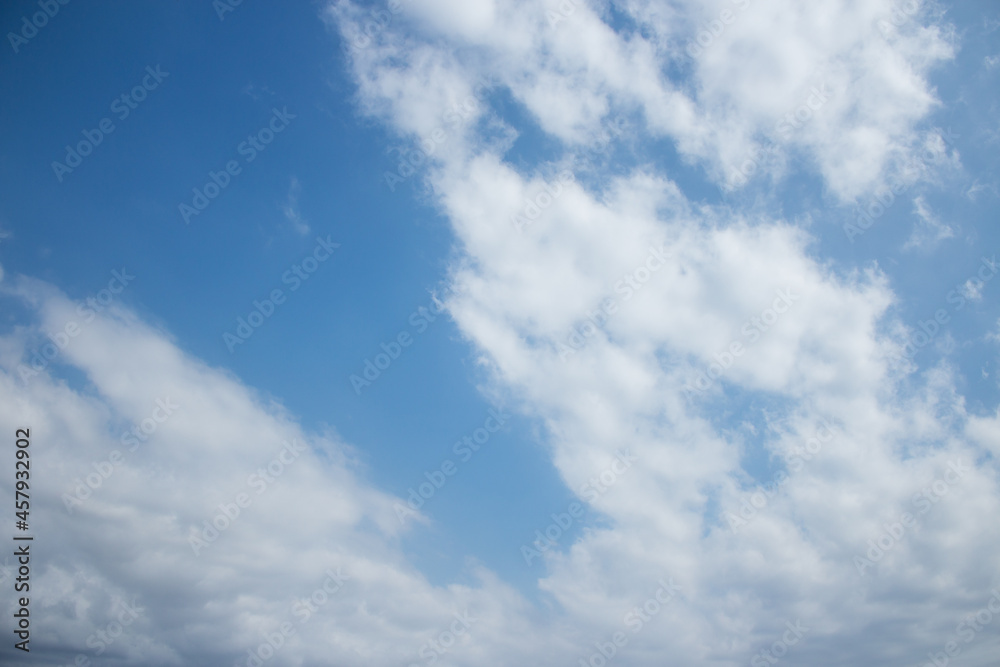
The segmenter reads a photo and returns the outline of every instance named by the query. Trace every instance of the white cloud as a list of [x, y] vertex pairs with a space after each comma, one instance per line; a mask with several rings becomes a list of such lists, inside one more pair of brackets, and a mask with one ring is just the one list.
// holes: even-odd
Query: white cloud
[[[584, 636], [562, 660], [569, 664], [621, 628], [628, 609], [648, 598], [659, 577], [672, 576], [684, 592], [654, 619], [655, 631], [636, 635], [619, 661], [658, 665], [666, 654], [679, 663], [743, 664], [783, 632], [785, 622], [801, 619], [812, 629], [795, 653], [801, 664], [916, 662], [943, 643], [963, 614], [980, 608], [997, 575], [986, 564], [1000, 542], [1000, 532], [981, 520], [1000, 507], [995, 463], [964, 430], [968, 420], [948, 369], [893, 369], [887, 360], [900, 352], [890, 333], [902, 325], [887, 314], [896, 297], [878, 269], [842, 274], [816, 256], [812, 237], [783, 221], [690, 202], [669, 175], [641, 165], [615, 177], [602, 173], [599, 189], [577, 178], [519, 233], [510, 222], [542, 188], [541, 176], [567, 167], [610, 114], [633, 111], [635, 143], [667, 138], [722, 186], [758, 144], [770, 142], [820, 176], [830, 191], [847, 202], [891, 180], [907, 183], [934, 175], [919, 150], [944, 146], [939, 133], [918, 130], [937, 104], [926, 74], [953, 54], [953, 31], [925, 12], [884, 37], [876, 23], [893, 9], [889, 4], [753, 2], [692, 64], [683, 60], [686, 42], [730, 3], [632, 3], [621, 7], [643, 30], [614, 32], [590, 6], [578, 2], [566, 21], [550, 27], [544, 14], [558, 3], [491, 4], [489, 28], [478, 22], [464, 30], [439, 4], [421, 7], [419, 33], [394, 24], [352, 62], [363, 107], [403, 135], [425, 136], [450, 102], [486, 72], [498, 78], [538, 126], [568, 149], [530, 172], [504, 161], [508, 144], [495, 145], [474, 122], [441, 152], [426, 174], [463, 250], [451, 277], [470, 288], [449, 300], [450, 312], [494, 379], [489, 392], [509, 397], [545, 425], [554, 465], [574, 493], [605, 466], [617, 447], [628, 444], [640, 460], [593, 505], [608, 516], [608, 526], [586, 532], [568, 551], [546, 553], [547, 574], [538, 582]], [[789, 479], [746, 528], [734, 534], [726, 523], [754, 482], [743, 460], [772, 456], [780, 468], [786, 452], [805, 446], [823, 419], [836, 426], [837, 438]], [[914, 497], [961, 462], [962, 476], [919, 517], [921, 523], [860, 574], [857, 562], [903, 512], [920, 513]], [[746, 393], [772, 406], [755, 455], [734, 431], [745, 417], [728, 399]], [[652, 245], [671, 253], [668, 265], [642, 272]], [[782, 134], [777, 124], [806, 104], [796, 131]], [[586, 341], [566, 360], [559, 355], [575, 328]], [[478, 118], [517, 126], [519, 121], [482, 108]], [[352, 13], [341, 3], [333, 16], [348, 33]], [[687, 390], [704, 371], [716, 380], [702, 391]], [[617, 308], [607, 317], [593, 314], [609, 298]], [[831, 91], [824, 103], [809, 98], [821, 84]], [[691, 66], [692, 80], [667, 73]], [[984, 657], [996, 641], [984, 637], [979, 650]]]
[[990, 191], [995, 197], [999, 195], [997, 187], [995, 184], [984, 184], [977, 179], [967, 190], [965, 194], [968, 199], [973, 202], [977, 201], [980, 193], [984, 191]]
[[[822, 11], [782, 0], [752, 3], [694, 60], [683, 51], [703, 23], [735, 3], [676, 3], [669, 8], [654, 3], [632, 3], [620, 8], [651, 36], [616, 34], [589, 5], [578, 1], [566, 19], [551, 28], [545, 12], [557, 10], [559, 2], [523, 2], [512, 5], [466, 3], [483, 9], [452, 13], [445, 2], [401, 5], [403, 13], [353, 58], [364, 105], [383, 114], [392, 114], [392, 126], [403, 132], [426, 136], [436, 119], [435, 104], [461, 94], [461, 70], [494, 74], [547, 132], [573, 145], [596, 134], [605, 116], [617, 109], [640, 113], [650, 134], [672, 139], [684, 158], [702, 163], [720, 184], [733, 185], [733, 175], [763, 139], [816, 165], [834, 194], [847, 200], [869, 193], [889, 177], [913, 179], [906, 169], [923, 146], [916, 126], [937, 103], [925, 76], [930, 69], [953, 56], [951, 28], [912, 21], [886, 40], [875, 25], [890, 12], [891, 2], [827, 3]], [[353, 36], [366, 17], [346, 2], [337, 2], [327, 14]], [[451, 40], [467, 54], [462, 68], [452, 61], [451, 51], [431, 46], [432, 40]], [[783, 119], [799, 111], [809, 119], [792, 133], [778, 132]], [[417, 21], [428, 41], [403, 30], [406, 17]], [[405, 54], [405, 68], [380, 68], [377, 63]], [[812, 88], [825, 85], [830, 94], [824, 103], [810, 97]], [[691, 68], [691, 80], [675, 80], [670, 68]]]
[[914, 249], [929, 250], [941, 241], [955, 236], [954, 230], [948, 225], [942, 222], [933, 212], [922, 195], [918, 195], [914, 200], [914, 212], [918, 219], [910, 236], [902, 248], [905, 250]]
[[[39, 531], [32, 563], [32, 638], [58, 638], [59, 645], [79, 647], [93, 662], [95, 645], [86, 640], [122, 613], [114, 599], [133, 600], [143, 611], [101, 659], [147, 664], [210, 665], [240, 663], [286, 621], [296, 632], [271, 664], [395, 665], [421, 661], [420, 647], [450, 627], [454, 613], [470, 612], [476, 623], [451, 653], [485, 651], [523, 662], [533, 650], [543, 656], [564, 649], [557, 630], [534, 614], [515, 592], [477, 565], [469, 569], [476, 586], [434, 587], [404, 559], [398, 543], [400, 527], [392, 503], [404, 502], [369, 486], [356, 452], [332, 434], [305, 432], [279, 403], [178, 350], [167, 335], [141, 322], [132, 312], [113, 306], [88, 321], [64, 295], [43, 282], [24, 279], [5, 287], [3, 298], [21, 300], [37, 314], [37, 324], [0, 337], [0, 422], [6, 432], [31, 427], [33, 524]], [[43, 333], [63, 331], [70, 321], [80, 329], [47, 367], [33, 373], [30, 358], [48, 342]], [[297, 600], [310, 597], [329, 577], [328, 568], [349, 578], [306, 622]], [[224, 529], [195, 555], [190, 536], [208, 520]], [[77, 369], [87, 381], [78, 388], [51, 373], [64, 365]], [[227, 528], [222, 512], [235, 514], [240, 492], [251, 499]], [[138, 439], [121, 440], [134, 427], [146, 440], [130, 451]], [[10, 481], [3, 483], [3, 502], [14, 504]], [[51, 644], [32, 644], [33, 655]], [[302, 452], [282, 448], [298, 442]], [[11, 661], [10, 644], [0, 652]]]
[[286, 201], [282, 208], [285, 218], [291, 225], [296, 232], [302, 235], [306, 235], [310, 233], [310, 228], [307, 222], [301, 216], [298, 205], [298, 201], [301, 190], [301, 186], [297, 178], [293, 176], [290, 181], [289, 189]]
[[961, 289], [962, 296], [971, 301], [980, 301], [982, 298], [982, 292], [984, 285], [983, 281], [975, 277], [972, 277], [962, 284]]
[[[878, 268], [844, 273], [818, 255], [813, 237], [785, 220], [692, 202], [671, 176], [645, 164], [570, 182], [521, 233], [509, 222], [620, 112], [634, 117], [635, 142], [671, 139], [682, 156], [724, 187], [756, 145], [770, 143], [819, 177], [844, 202], [876, 190], [886, 179], [924, 177], [903, 172], [932, 137], [917, 130], [937, 103], [925, 75], [953, 54], [950, 29], [921, 14], [884, 37], [876, 25], [892, 4], [753, 2], [691, 63], [684, 49], [701, 25], [735, 3], [633, 3], [621, 8], [640, 29], [615, 32], [592, 7], [578, 1], [564, 23], [548, 24], [559, 2], [410, 3], [350, 57], [362, 109], [410, 140], [429, 137], [487, 74], [497, 79], [530, 119], [568, 151], [529, 171], [504, 160], [520, 121], [481, 103], [467, 122], [453, 126], [424, 172], [454, 230], [460, 252], [450, 278], [468, 287], [448, 299], [448, 309], [492, 379], [486, 388], [538, 419], [558, 473], [575, 494], [626, 445], [637, 457], [627, 476], [591, 502], [607, 519], [564, 550], [546, 552], [539, 586], [556, 604], [537, 610], [494, 574], [473, 565], [474, 585], [433, 586], [405, 559], [391, 496], [368, 484], [356, 452], [333, 434], [308, 433], [279, 403], [180, 351], [168, 336], [115, 306], [86, 324], [58, 356], [87, 380], [81, 387], [46, 369], [33, 376], [18, 369], [50, 333], [80, 316], [66, 297], [44, 283], [23, 279], [5, 291], [36, 311], [40, 322], [0, 336], [0, 422], [7, 431], [32, 424], [39, 504], [33, 515], [54, 537], [35, 565], [40, 588], [60, 592], [34, 606], [36, 632], [78, 645], [112, 618], [113, 597], [136, 598], [146, 611], [112, 650], [116, 656], [145, 654], [166, 665], [229, 663], [289, 620], [298, 631], [272, 663], [369, 665], [430, 664], [419, 651], [467, 609], [477, 621], [447, 658], [468, 665], [576, 664], [617, 632], [629, 633], [620, 664], [744, 664], [799, 620], [810, 629], [788, 658], [803, 665], [917, 663], [943, 643], [964, 615], [981, 609], [997, 580], [998, 510], [995, 421], [968, 416], [949, 367], [892, 370], [895, 293]], [[121, 432], [143, 423], [164, 396], [181, 406], [70, 515], [58, 499], [121, 446]], [[728, 520], [758, 483], [747, 460], [790, 468], [788, 481], [735, 533]], [[242, 491], [254, 500], [216, 541], [195, 557], [188, 538]], [[316, 590], [337, 566], [350, 578], [307, 624], [296, 621], [294, 603]], [[307, 445], [258, 496], [247, 480], [293, 440]], [[653, 598], [660, 581], [673, 579], [682, 591], [635, 633], [633, 608]], [[327, 18], [354, 36], [370, 15], [347, 2], [337, 2]], [[963, 653], [972, 664], [984, 664], [997, 643], [994, 632]], [[811, 440], [825, 419], [836, 436], [811, 455]], [[805, 104], [810, 116], [786, 135], [778, 125]], [[741, 394], [767, 404], [767, 414], [733, 408]], [[560, 353], [575, 328], [586, 339], [568, 359]], [[616, 310], [587, 328], [588, 315], [610, 300]], [[896, 531], [903, 511], [919, 517], [919, 528]], [[859, 563], [880, 540], [889, 545], [859, 572]], [[812, 87], [830, 88], [828, 100], [808, 106]], [[758, 417], [752, 440], [739, 426]]]

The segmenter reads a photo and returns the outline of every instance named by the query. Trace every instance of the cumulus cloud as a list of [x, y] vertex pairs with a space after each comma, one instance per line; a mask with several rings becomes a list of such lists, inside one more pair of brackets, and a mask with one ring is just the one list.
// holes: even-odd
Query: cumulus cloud
[[[405, 560], [399, 548], [400, 527], [392, 506], [399, 501], [368, 484], [356, 451], [332, 433], [306, 433], [279, 402], [179, 351], [169, 335], [142, 322], [134, 313], [112, 304], [101, 312], [76, 304], [47, 283], [21, 278], [7, 284], [2, 298], [29, 306], [37, 321], [0, 338], [0, 420], [6, 432], [30, 426], [33, 480], [32, 524], [46, 539], [36, 543], [32, 571], [33, 655], [58, 665], [76, 658], [63, 647], [78, 646], [86, 658], [115, 664], [200, 665], [246, 664], [269, 640], [283, 645], [269, 664], [408, 664], [422, 661], [429, 641], [451, 631], [457, 613], [473, 621], [449, 651], [458, 655], [475, 638], [479, 650], [522, 657], [514, 638], [539, 638], [546, 630], [521, 598], [489, 572], [472, 566], [476, 586], [434, 587]], [[3, 482], [4, 501], [13, 505], [13, 487]], [[82, 380], [68, 381], [62, 376], [72, 367]], [[0, 652], [13, 661], [9, 642]], [[282, 624], [292, 629], [282, 640]]]
[[[844, 272], [816, 256], [814, 238], [793, 223], [727, 206], [695, 204], [669, 174], [641, 162], [594, 176], [575, 169], [590, 140], [617, 112], [629, 115], [633, 143], [669, 139], [681, 157], [726, 189], [768, 173], [778, 186], [788, 165], [817, 176], [839, 201], [934, 175], [924, 155], [930, 146], [946, 151], [939, 132], [920, 129], [937, 102], [926, 74], [954, 54], [954, 36], [933, 8], [910, 3], [905, 17], [890, 3], [654, 3], [617, 4], [618, 20], [585, 3], [524, 2], [456, 17], [441, 3], [402, 8], [401, 17], [349, 60], [359, 86], [361, 109], [417, 141], [484, 75], [494, 76], [527, 117], [562, 148], [536, 165], [506, 159], [511, 144], [491, 142], [489, 127], [524, 128], [525, 119], [488, 105], [436, 152], [426, 176], [462, 250], [451, 277], [468, 288], [449, 300], [449, 310], [494, 381], [488, 390], [507, 397], [543, 424], [552, 459], [567, 486], [608, 517], [606, 526], [586, 532], [565, 552], [537, 542], [548, 571], [538, 582], [586, 637], [561, 661], [569, 665], [621, 630], [631, 639], [620, 661], [660, 665], [665, 655], [692, 664], [744, 664], [783, 638], [790, 622], [810, 628], [790, 651], [801, 664], [918, 662], [942, 644], [964, 616], [984, 606], [997, 576], [987, 563], [1000, 535], [981, 519], [1000, 504], [991, 446], [969, 435], [969, 418], [949, 367], [899, 366], [909, 329], [892, 314], [897, 296], [878, 267]], [[673, 577], [683, 592], [648, 621], [655, 631], [629, 635], [630, 611], [648, 599], [662, 577]], [[589, 499], [583, 489], [624, 444], [638, 459], [624, 479]], [[330, 7], [330, 21], [346, 35], [356, 30], [357, 10], [343, 1]], [[747, 434], [738, 404], [763, 403], [759, 432]], [[962, 654], [982, 665], [997, 639], [992, 630]], [[758, 160], [763, 146], [782, 159]]]
[[[930, 11], [920, 10], [890, 30], [881, 26], [898, 10], [891, 2], [828, 2], [822, 12], [789, 1], [684, 3], [633, 2], [616, 6], [637, 29], [616, 32], [590, 4], [569, 2], [470, 3], [461, 13], [442, 2], [399, 5], [400, 18], [375, 36], [368, 48], [352, 50], [364, 105], [392, 114], [388, 102], [397, 102], [392, 125], [405, 132], [429, 131], [435, 101], [461, 94], [461, 83], [444, 64], [459, 47], [472, 67], [496, 75], [546, 132], [572, 145], [588, 141], [610, 112], [627, 111], [642, 119], [648, 134], [673, 141], [683, 158], [703, 165], [715, 180], [727, 188], [738, 187], [758, 170], [750, 165], [763, 147], [771, 146], [819, 170], [831, 191], [846, 201], [871, 191], [887, 178], [915, 178], [906, 167], [923, 146], [918, 124], [938, 103], [925, 77], [932, 68], [954, 56], [954, 32], [948, 25], [925, 21]], [[328, 14], [351, 35], [360, 34], [367, 16], [345, 0], [332, 5]], [[381, 69], [370, 65], [405, 52], [406, 68]], [[434, 39], [449, 39], [449, 50], [430, 46]], [[411, 87], [418, 80], [430, 90]]]
[[[799, 664], [910, 664], [927, 660], [1000, 586], [995, 566], [1000, 498], [997, 480], [997, 418], [969, 414], [948, 359], [927, 367], [899, 363], [913, 330], [896, 317], [894, 286], [876, 266], [845, 270], [821, 255], [810, 231], [777, 215], [701, 200], [688, 193], [672, 168], [632, 159], [607, 170], [588, 158], [614, 118], [626, 118], [629, 131], [612, 144], [670, 142], [682, 161], [728, 192], [766, 177], [778, 188], [792, 169], [816, 177], [839, 203], [875, 192], [887, 182], [928, 178], [921, 152], [942, 140], [922, 125], [937, 103], [926, 74], [954, 54], [953, 32], [928, 5], [902, 15], [891, 2], [629, 2], [612, 6], [550, 1], [394, 3], [366, 34], [371, 9], [340, 0], [323, 13], [346, 43], [359, 109], [428, 154], [424, 177], [456, 238], [447, 308], [490, 380], [483, 388], [534, 419], [563, 483], [603, 518], [564, 549], [525, 536], [539, 556], [538, 588], [552, 603], [538, 608], [488, 569], [471, 564], [472, 584], [434, 586], [405, 558], [393, 497], [369, 483], [359, 453], [335, 434], [307, 432], [279, 401], [184, 353], [167, 334], [114, 303], [100, 312], [81, 308], [48, 283], [6, 278], [2, 298], [29, 308], [36, 321], [0, 335], [0, 420], [8, 433], [30, 423], [37, 471], [35, 521], [51, 537], [34, 562], [40, 595], [32, 606], [39, 652], [53, 664], [74, 659], [59, 647], [92, 643], [130, 607], [134, 617], [100, 657], [113, 663], [247, 665], [288, 627], [269, 664], [418, 665], [599, 665], [613, 649], [620, 664], [765, 664], [764, 650]], [[961, 653], [970, 665], [985, 665], [996, 653], [999, 623], [972, 632]], [[555, 147], [532, 163], [510, 159], [510, 151], [529, 125]], [[626, 474], [592, 492], [624, 447], [632, 458]]]

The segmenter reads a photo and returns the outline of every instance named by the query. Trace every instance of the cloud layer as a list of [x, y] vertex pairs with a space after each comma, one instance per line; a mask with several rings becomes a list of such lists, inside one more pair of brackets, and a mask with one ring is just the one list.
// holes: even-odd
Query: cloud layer
[[[0, 421], [8, 432], [30, 423], [37, 466], [35, 524], [48, 538], [35, 564], [38, 651], [53, 664], [70, 663], [78, 645], [114, 664], [204, 664], [369, 665], [538, 665], [771, 664], [763, 652], [799, 665], [918, 664], [956, 637], [967, 665], [986, 665], [997, 649], [1000, 620], [967, 624], [1000, 585], [996, 566], [1000, 419], [970, 416], [948, 362], [920, 369], [909, 359], [924, 325], [898, 321], [894, 288], [877, 266], [847, 270], [820, 256], [808, 228], [757, 209], [705, 203], [685, 192], [677, 174], [692, 168], [730, 195], [758, 180], [781, 189], [797, 174], [817, 179], [833, 205], [849, 204], [893, 182], [935, 178], [932, 170], [911, 168], [941, 135], [925, 121], [937, 102], [926, 74], [953, 55], [956, 37], [932, 5], [838, 2], [585, 3], [428, 1], [391, 4], [384, 12], [337, 1], [323, 15], [346, 45], [360, 109], [426, 153], [420, 177], [429, 199], [452, 224], [456, 248], [448, 310], [491, 379], [483, 389], [542, 424], [543, 443], [566, 486], [605, 518], [564, 549], [537, 539], [539, 588], [554, 604], [543, 610], [487, 569], [470, 565], [475, 584], [434, 586], [405, 558], [393, 497], [370, 484], [350, 445], [333, 433], [307, 433], [278, 401], [185, 354], [169, 336], [118, 305], [87, 311], [46, 283], [7, 275], [2, 298], [27, 308], [36, 321], [0, 336]], [[611, 155], [660, 141], [678, 157], [670, 167], [635, 159], [610, 166]], [[634, 459], [627, 471], [605, 476], [624, 447]], [[536, 155], [517, 141], [530, 133], [549, 142]], [[123, 618], [133, 619], [112, 643], [99, 638]], [[928, 243], [941, 236], [927, 205]], [[293, 184], [288, 216], [298, 221]]]

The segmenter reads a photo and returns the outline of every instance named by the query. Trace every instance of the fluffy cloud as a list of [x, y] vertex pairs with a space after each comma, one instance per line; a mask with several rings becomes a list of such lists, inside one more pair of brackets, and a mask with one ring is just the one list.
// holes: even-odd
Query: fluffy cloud
[[[449, 312], [492, 379], [487, 388], [538, 421], [554, 465], [569, 488], [604, 517], [564, 550], [538, 541], [540, 587], [555, 603], [538, 609], [493, 573], [472, 565], [475, 585], [432, 586], [402, 553], [393, 497], [370, 485], [353, 449], [332, 433], [307, 433], [278, 401], [187, 355], [164, 333], [114, 304], [93, 315], [44, 282], [6, 276], [2, 298], [26, 308], [37, 321], [0, 335], [0, 420], [7, 431], [32, 425], [34, 524], [48, 537], [34, 560], [36, 650], [51, 664], [71, 662], [66, 645], [93, 647], [123, 617], [132, 620], [100, 658], [150, 664], [243, 664], [285, 625], [292, 629], [269, 664], [599, 665], [612, 650], [621, 664], [766, 664], [765, 650], [801, 664], [910, 664], [941, 648], [1000, 584], [993, 564], [1000, 539], [997, 475], [997, 419], [969, 415], [947, 360], [928, 368], [896, 363], [912, 331], [895, 317], [896, 294], [879, 267], [850, 271], [821, 256], [809, 231], [777, 215], [697, 199], [672, 169], [694, 167], [727, 192], [766, 177], [779, 189], [792, 171], [815, 176], [840, 203], [877, 191], [887, 181], [932, 178], [918, 151], [942, 141], [924, 122], [936, 103], [926, 73], [952, 56], [954, 36], [929, 5], [901, 15], [890, 3], [692, 2], [588, 5], [578, 0], [504, 3], [436, 1], [394, 4], [369, 24], [371, 11], [341, 0], [323, 12], [347, 43], [361, 111], [431, 154], [424, 176], [456, 237]], [[610, 168], [593, 157], [599, 138], [619, 116], [629, 125], [617, 146], [672, 145], [683, 164], [665, 167], [629, 159]], [[968, 664], [985, 665], [997, 647], [997, 621], [961, 645]], [[527, 130], [544, 134], [555, 149], [517, 162], [509, 154]], [[623, 447], [633, 457], [627, 471], [607, 475]]]
[[[244, 665], [268, 638], [283, 645], [268, 664], [420, 664], [435, 651], [427, 643], [453, 627], [464, 634], [450, 651], [464, 650], [474, 637], [479, 650], [524, 657], [513, 638], [539, 638], [543, 625], [518, 595], [488, 572], [473, 570], [479, 587], [434, 588], [402, 556], [398, 546], [400, 526], [392, 505], [402, 501], [370, 487], [352, 449], [332, 434], [305, 433], [280, 404], [180, 351], [169, 337], [113, 303], [101, 312], [72, 302], [56, 289], [39, 281], [20, 279], [5, 286], [3, 299], [28, 305], [38, 322], [0, 337], [0, 422], [6, 432], [31, 427], [33, 526], [46, 539], [35, 542], [32, 569], [33, 654], [53, 665], [73, 662], [65, 646], [81, 647], [86, 658], [114, 664]], [[4, 484], [4, 501], [13, 504], [13, 488]], [[294, 632], [282, 640], [280, 627], [287, 622]], [[453, 614], [472, 619], [468, 632]], [[1, 650], [12, 661], [10, 644]]]
[[[925, 21], [934, 17], [926, 6], [907, 14], [888, 1], [859, 4], [844, 0], [825, 4], [822, 10], [787, 1], [686, 3], [635, 2], [617, 6], [618, 22], [633, 29], [616, 31], [595, 8], [580, 1], [562, 2], [466, 3], [458, 13], [447, 2], [399, 4], [399, 18], [377, 34], [369, 47], [352, 51], [364, 103], [389, 113], [394, 128], [418, 134], [426, 133], [450, 98], [464, 93], [458, 71], [482, 70], [498, 77], [544, 131], [572, 145], [591, 140], [605, 116], [616, 110], [636, 114], [652, 137], [670, 138], [683, 158], [704, 165], [711, 176], [726, 188], [738, 187], [759, 172], [752, 164], [765, 148], [782, 158], [759, 169], [780, 178], [786, 157], [817, 168], [834, 194], [847, 201], [867, 193], [889, 178], [915, 179], [908, 167], [924, 143], [917, 126], [937, 103], [925, 77], [930, 69], [954, 56], [954, 38], [948, 25]], [[352, 36], [363, 30], [366, 16], [344, 0], [332, 5], [327, 15]], [[394, 55], [403, 57], [404, 67], [378, 67]], [[461, 50], [463, 67], [456, 65]]]
[[[636, 635], [627, 646], [629, 664], [658, 664], [666, 654], [696, 664], [741, 664], [788, 636], [786, 622], [810, 628], [788, 653], [804, 664], [918, 661], [941, 645], [965, 615], [982, 607], [997, 579], [987, 563], [1000, 535], [981, 520], [1000, 504], [987, 426], [967, 415], [947, 365], [923, 371], [896, 363], [909, 330], [891, 314], [897, 297], [879, 269], [846, 272], [817, 256], [811, 235], [787, 221], [722, 205], [695, 204], [669, 174], [639, 162], [609, 174], [581, 169], [580, 157], [614, 113], [628, 115], [634, 144], [668, 138], [682, 157], [727, 190], [767, 173], [779, 188], [789, 167], [818, 176], [835, 198], [847, 202], [892, 183], [934, 177], [920, 150], [941, 143], [939, 132], [922, 128], [936, 104], [926, 73], [953, 55], [953, 32], [928, 5], [903, 12], [889, 3], [829, 3], [815, 7], [792, 3], [631, 3], [600, 9], [581, 3], [522, 3], [479, 13], [473, 28], [438, 4], [403, 10], [401, 19], [352, 60], [362, 104], [403, 135], [421, 138], [482, 75], [493, 76], [522, 107], [513, 115], [486, 104], [426, 172], [441, 210], [451, 221], [463, 256], [453, 265], [453, 279], [469, 288], [449, 301], [450, 311], [495, 380], [489, 390], [508, 396], [544, 424], [553, 460], [568, 487], [606, 515], [607, 526], [587, 532], [568, 550], [542, 549], [548, 571], [538, 584], [561, 603], [561, 612], [593, 640], [629, 631], [629, 610], [651, 597], [661, 577], [673, 577], [683, 592], [650, 621], [656, 631]], [[527, 169], [506, 159], [513, 142], [491, 142], [491, 126], [525, 130], [532, 122], [563, 148]], [[638, 461], [599, 497], [585, 498], [584, 488], [626, 444]], [[329, 11], [338, 29], [351, 31], [352, 11], [342, 2]], [[963, 654], [982, 661], [996, 639], [983, 638]], [[721, 28], [698, 44], [697, 33], [719, 18]], [[762, 423], [752, 432], [739, 426], [747, 413]], [[567, 663], [597, 648], [583, 640]]]

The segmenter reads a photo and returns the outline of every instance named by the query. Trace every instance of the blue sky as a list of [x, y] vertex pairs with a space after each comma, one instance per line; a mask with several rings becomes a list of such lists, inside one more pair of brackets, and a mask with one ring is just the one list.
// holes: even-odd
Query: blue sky
[[[450, 453], [453, 442], [482, 423], [491, 404], [475, 390], [476, 368], [446, 315], [418, 335], [409, 315], [431, 303], [451, 252], [446, 223], [418, 199], [410, 182], [389, 191], [382, 173], [397, 166], [386, 151], [393, 139], [357, 114], [337, 43], [307, 3], [288, 8], [242, 6], [219, 21], [211, 7], [193, 5], [160, 7], [106, 6], [91, 14], [69, 5], [33, 40], [5, 65], [5, 97], [24, 101], [10, 110], [9, 123], [21, 129], [5, 154], [4, 217], [13, 236], [5, 241], [4, 270], [49, 280], [80, 300], [106, 286], [112, 268], [126, 267], [137, 276], [121, 300], [170, 332], [183, 350], [234, 373], [282, 402], [312, 428], [332, 427], [359, 449], [373, 483], [403, 496]], [[528, 585], [533, 580], [516, 548], [508, 548], [569, 496], [532, 438], [529, 423], [516, 417], [436, 500], [441, 526], [428, 538], [415, 537], [412, 547], [433, 578], [449, 576], [470, 553]], [[415, 334], [415, 342], [373, 386], [356, 395], [348, 378], [402, 330]], [[251, 338], [230, 352], [222, 339], [274, 288], [285, 288], [289, 298]], [[211, 206], [185, 224], [177, 208], [234, 158], [243, 168]], [[50, 165], [107, 116], [116, 129], [60, 184]], [[294, 293], [281, 276], [313, 251], [318, 235], [341, 244], [340, 250]], [[252, 163], [237, 151], [239, 144], [268, 123], [274, 107], [297, 116]], [[110, 108], [113, 100], [142, 82], [147, 64], [170, 74], [123, 120]], [[296, 210], [311, 230], [300, 234], [284, 214], [293, 178], [300, 186]], [[93, 38], [99, 33], [114, 48], [94, 49]], [[516, 476], [523, 492], [511, 495], [506, 480]]]
[[[449, 0], [265, 4], [248, 0], [219, 15], [218, 2], [65, 4], [27, 41], [7, 38], [0, 52], [0, 94], [6, 131], [0, 149], [0, 358], [5, 426], [31, 418], [39, 436], [38, 539], [82, 556], [40, 557], [36, 664], [67, 664], [112, 617], [114, 596], [141, 599], [148, 612], [107, 655], [122, 664], [238, 664], [290, 610], [277, 581], [257, 584], [248, 556], [274, 568], [295, 564], [302, 596], [322, 581], [323, 562], [341, 562], [353, 581], [271, 664], [430, 664], [420, 650], [451, 614], [472, 608], [484, 619], [441, 660], [449, 664], [576, 664], [622, 626], [620, 614], [672, 576], [688, 589], [618, 661], [650, 665], [669, 652], [695, 664], [745, 664], [789, 621], [809, 613], [816, 630], [795, 650], [802, 665], [837, 659], [915, 665], [1000, 583], [980, 554], [994, 554], [1000, 535], [982, 519], [998, 506], [1000, 312], [991, 263], [997, 255], [999, 15], [991, 2], [832, 4], [829, 13], [780, 1], [495, 3]], [[955, 458], [970, 462], [973, 479], [874, 577], [851, 559]], [[279, 445], [277, 434], [309, 442], [308, 460], [283, 479], [204, 555], [184, 543]], [[185, 406], [106, 482], [105, 496], [68, 513], [64, 494], [169, 392]], [[84, 301], [107, 289], [117, 270], [135, 277], [38, 375], [21, 370]], [[89, 541], [113, 516], [166, 529], [127, 541], [135, 557], [115, 557]], [[787, 472], [791, 479], [745, 531], [730, 531], [733, 513], [754, 490]], [[802, 473], [790, 470], [789, 448], [808, 439], [827, 418], [840, 434]], [[620, 309], [566, 361], [558, 348], [607, 297]], [[412, 518], [398, 522], [399, 506], [449, 459], [458, 469]], [[528, 565], [523, 550], [574, 502], [584, 510], [552, 547]], [[607, 470], [624, 446], [637, 458], [594, 502], [580, 487]], [[369, 386], [351, 382], [401, 333], [413, 340]], [[671, 258], [628, 298], [615, 287], [646, 264], [652, 246]], [[452, 447], [484, 426], [491, 410], [505, 421], [467, 462]], [[801, 295], [751, 342], [742, 326], [768, 313], [780, 289]], [[244, 342], [225, 341], [277, 289], [282, 300]], [[734, 341], [746, 347], [705, 391], [689, 389]], [[19, 0], [0, 9], [3, 32], [17, 32], [40, 5]], [[993, 624], [963, 654], [968, 665], [983, 665], [1000, 640]], [[950, 557], [942, 542], [965, 554], [930, 588], [918, 582]], [[87, 140], [97, 144], [71, 171], [52, 165]], [[435, 148], [399, 181], [386, 178], [421, 146]], [[204, 594], [166, 595], [177, 569]], [[195, 215], [188, 215], [214, 177], [220, 193]], [[533, 203], [538, 215], [521, 231], [510, 223]], [[938, 314], [938, 324], [925, 345], [913, 336]], [[899, 628], [875, 640], [871, 630], [891, 617]], [[144, 577], [140, 562], [163, 562], [165, 573]], [[359, 49], [349, 46], [366, 24], [373, 37]], [[868, 229], [857, 227], [859, 209], [873, 215]], [[697, 58], [684, 50], [706, 34]], [[855, 590], [863, 603], [836, 597]]]

